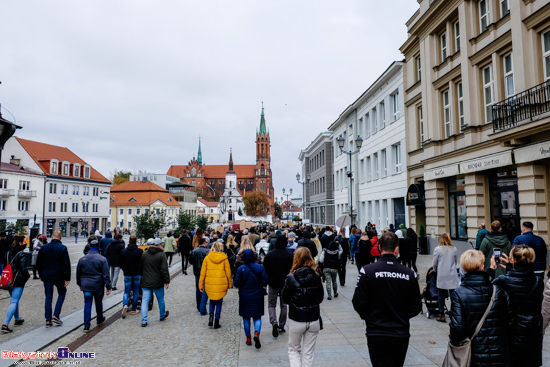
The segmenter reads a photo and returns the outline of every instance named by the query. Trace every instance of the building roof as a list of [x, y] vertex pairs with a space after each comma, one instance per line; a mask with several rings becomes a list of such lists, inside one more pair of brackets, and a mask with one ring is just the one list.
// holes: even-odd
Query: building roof
[[197, 201], [198, 201], [205, 205], [205, 206], [214, 208], [218, 207], [219, 203], [218, 202], [206, 201], [206, 200], [202, 198], [198, 198]]
[[[96, 182], [111, 183], [110, 181], [89, 165], [90, 167], [90, 178], [78, 177], [73, 176], [73, 171], [71, 168], [68, 176], [50, 173], [50, 160], [55, 159], [60, 162], [67, 161], [72, 164], [77, 163], [83, 167], [89, 163], [87, 163], [67, 148], [15, 137], [20, 144], [46, 175], [50, 176], [65, 177], [73, 179], [96, 181]], [[83, 176], [83, 168], [81, 168], [81, 173]], [[61, 172], [60, 168], [57, 172]]]
[[2, 162], [0, 168], [1, 172], [17, 173], [26, 174], [30, 175], [43, 176], [43, 174], [33, 171], [24, 168], [24, 167], [17, 165], [9, 163]]
[[116, 206], [125, 205], [129, 206], [142, 205], [149, 206], [158, 200], [165, 204], [166, 206], [177, 207], [181, 206], [173, 196], [168, 193], [168, 190], [163, 189], [159, 186], [149, 181], [128, 181], [118, 185], [116, 185], [111, 188], [111, 195], [110, 206]]
[[[217, 179], [225, 179], [225, 177], [229, 167], [228, 165], [205, 165], [201, 167], [204, 171], [202, 176], [196, 178]], [[234, 165], [233, 169], [237, 175], [238, 178], [255, 178], [255, 173], [256, 165]], [[181, 178], [192, 178], [190, 177], [186, 177], [184, 173], [188, 165], [172, 165], [169, 169], [167, 173], [169, 175]]]

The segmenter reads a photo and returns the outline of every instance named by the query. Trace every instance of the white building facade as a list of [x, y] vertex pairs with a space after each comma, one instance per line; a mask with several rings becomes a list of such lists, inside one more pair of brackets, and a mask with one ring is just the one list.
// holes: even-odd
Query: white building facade
[[[353, 223], [363, 229], [368, 222], [375, 224], [380, 230], [393, 224], [397, 227], [401, 224], [409, 225], [408, 211], [406, 210], [407, 180], [404, 107], [403, 100], [403, 62], [394, 62], [354, 103], [349, 106], [329, 128], [332, 132], [332, 140], [334, 155], [334, 194], [336, 218], [351, 212], [349, 202], [353, 205]], [[351, 166], [349, 155], [341, 152], [337, 140], [340, 136], [345, 139], [344, 152], [356, 151], [356, 140], [359, 135], [363, 140], [360, 152], [351, 156]], [[352, 174], [350, 190], [350, 170]]]

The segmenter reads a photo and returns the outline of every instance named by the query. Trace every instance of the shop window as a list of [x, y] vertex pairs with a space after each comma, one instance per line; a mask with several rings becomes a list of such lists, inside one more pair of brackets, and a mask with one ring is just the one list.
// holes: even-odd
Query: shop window
[[460, 239], [467, 240], [468, 236], [467, 231], [467, 216], [466, 207], [465, 184], [464, 174], [448, 179], [449, 219], [450, 234], [452, 239]]
[[520, 232], [520, 214], [517, 171], [514, 169], [489, 171], [490, 184], [491, 219], [500, 221], [502, 228], [502, 232], [506, 234], [511, 242]]

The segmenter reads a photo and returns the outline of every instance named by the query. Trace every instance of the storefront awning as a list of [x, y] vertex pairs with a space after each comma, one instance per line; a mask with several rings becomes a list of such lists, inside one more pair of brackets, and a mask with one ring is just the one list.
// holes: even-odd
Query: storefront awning
[[406, 203], [407, 206], [415, 206], [424, 205], [425, 203], [425, 193], [424, 184], [411, 184], [408, 189]]
[[424, 173], [424, 181], [427, 181], [441, 178], [454, 176], [459, 174], [459, 164], [453, 164], [449, 165], [425, 170]]
[[544, 141], [546, 142], [539, 143], [524, 147], [520, 148], [514, 150], [515, 162], [518, 163], [525, 163], [542, 159], [546, 158], [550, 158], [550, 141]]

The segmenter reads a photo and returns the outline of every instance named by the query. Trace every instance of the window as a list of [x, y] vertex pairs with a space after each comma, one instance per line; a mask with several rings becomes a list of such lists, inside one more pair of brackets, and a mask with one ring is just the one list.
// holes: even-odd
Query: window
[[260, 189], [261, 191], [265, 191], [265, 181], [262, 180], [260, 183]]
[[373, 175], [375, 180], [379, 178], [378, 161], [378, 153], [374, 153], [373, 156]]
[[421, 81], [421, 58], [422, 57], [418, 56], [415, 58], [416, 76], [416, 81]]
[[463, 90], [462, 83], [458, 83], [457, 86], [458, 106], [458, 117], [461, 131], [463, 128], [465, 123], [464, 120], [464, 107], [463, 94]]
[[61, 194], [66, 194], [64, 195], [68, 194], [68, 184], [62, 184], [61, 187]]
[[0, 201], [0, 210], [3, 211], [8, 210], [6, 209], [7, 207], [7, 200], [4, 200]]
[[136, 215], [141, 215], [141, 210], [142, 209], [138, 208], [136, 210]]
[[[29, 207], [29, 201], [19, 201], [18, 204], [18, 210], [21, 211], [28, 211]], [[54, 212], [55, 210], [55, 204], [54, 206]]]
[[397, 144], [393, 146], [393, 151], [395, 167], [395, 173], [399, 173], [402, 172], [401, 165], [401, 147], [400, 143]]
[[69, 174], [69, 165], [70, 167], [69, 163], [63, 163], [63, 169], [62, 174], [66, 176], [70, 175]]
[[490, 21], [489, 18], [490, 14], [488, 1], [487, 0], [483, 0], [479, 2], [480, 27], [482, 33], [483, 32], [487, 30]]
[[[371, 135], [371, 130], [370, 117], [368, 113], [365, 116], [366, 135], [366, 137], [370, 137]], [[373, 133], [374, 135], [374, 132]]]
[[57, 184], [55, 183], [50, 183], [49, 186], [49, 193], [52, 194], [56, 194]]
[[119, 209], [119, 215], [123, 216], [124, 214], [124, 209]]
[[441, 50], [441, 62], [445, 61], [446, 60], [448, 55], [447, 52], [447, 42], [446, 33], [444, 33], [440, 36]]
[[443, 107], [445, 138], [449, 138], [450, 137], [452, 133], [451, 122], [451, 118], [450, 103], [449, 92], [448, 90], [444, 92], [443, 93]]
[[53, 202], [49, 202], [48, 209], [49, 212], [55, 212], [55, 207], [56, 205], [55, 204], [57, 203]]
[[30, 190], [30, 181], [19, 181], [19, 190]]
[[459, 22], [457, 22], [454, 24], [454, 28], [455, 46], [455, 52], [461, 51], [460, 50], [460, 29]]
[[367, 181], [371, 181], [372, 177], [371, 164], [371, 157], [369, 156], [366, 161], [366, 171]]
[[77, 185], [73, 185], [73, 195], [79, 195], [79, 186]]
[[99, 188], [95, 187], [94, 187], [92, 191], [93, 191], [93, 196], [98, 196], [99, 194]]
[[67, 204], [66, 202], [64, 203], [60, 203], [60, 212], [67, 212]]
[[58, 162], [53, 160], [51, 162], [50, 169], [50, 173], [55, 174], [59, 173], [58, 172]]
[[508, 98], [514, 95], [514, 88], [513, 69], [513, 65], [512, 54], [509, 54], [504, 57], [504, 78], [505, 82], [504, 84], [505, 88], [505, 92], [506, 98]]
[[131, 216], [132, 214], [132, 210], [130, 207], [128, 210], [128, 215]]
[[545, 73], [544, 75], [545, 79], [546, 80], [550, 79], [550, 31], [547, 31], [547, 32], [543, 34], [542, 40], [543, 44], [543, 57]]
[[391, 95], [391, 101], [392, 115], [393, 120], [391, 121], [396, 121], [399, 117], [399, 92], [397, 91]]
[[380, 114], [380, 120], [382, 128], [386, 127], [385, 126], [386, 118], [385, 109], [385, 105], [384, 101], [382, 101], [379, 106]]
[[467, 230], [467, 223], [466, 204], [464, 176], [457, 176], [449, 179], [448, 184], [449, 211], [450, 229], [451, 239], [468, 239]]
[[381, 158], [382, 162], [381, 163], [382, 173], [381, 177], [386, 177], [387, 175], [387, 160], [386, 149], [383, 149], [381, 152]]
[[74, 203], [73, 201], [72, 206], [72, 212], [78, 212], [78, 203]]
[[8, 181], [7, 179], [0, 179], [0, 189], [7, 189], [7, 185]]
[[84, 169], [84, 178], [90, 178], [90, 168], [89, 166], [85, 166]]
[[197, 168], [193, 167], [191, 173], [191, 175], [192, 177], [196, 177], [197, 173], [196, 169]]
[[85, 196], [89, 196], [89, 188], [88, 186], [84, 186], [83, 189], [83, 195]]
[[74, 170], [73, 175], [73, 176], [78, 177], [80, 177], [80, 166], [79, 164], [75, 164], [74, 167], [73, 172]]
[[501, 10], [501, 17], [503, 17], [508, 14], [510, 10], [509, 9], [509, 0], [500, 0]]
[[492, 109], [492, 105], [494, 100], [493, 93], [493, 83], [492, 66], [490, 65], [483, 69], [482, 73], [483, 73], [484, 94], [485, 116], [485, 120], [487, 124], [493, 120]]
[[98, 212], [98, 204], [93, 204], [92, 209], [93, 212]]
[[422, 145], [425, 140], [424, 122], [423, 119], [423, 110], [421, 105], [419, 108], [418, 106], [418, 115], [419, 131], [420, 145]]

